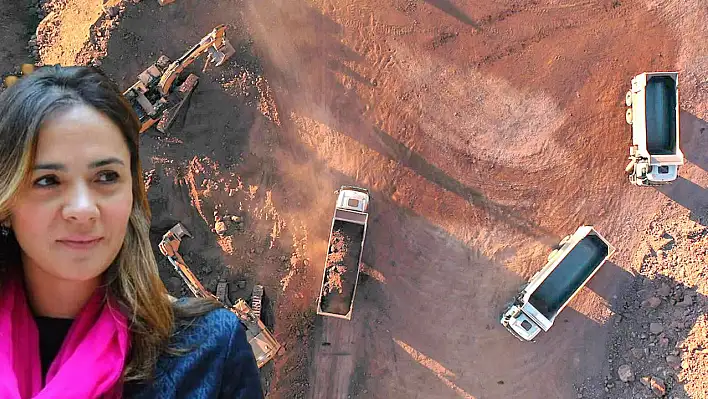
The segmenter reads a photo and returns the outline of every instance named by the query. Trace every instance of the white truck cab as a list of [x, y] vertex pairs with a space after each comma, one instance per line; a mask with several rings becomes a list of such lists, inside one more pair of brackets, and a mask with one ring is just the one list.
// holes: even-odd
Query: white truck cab
[[358, 212], [365, 213], [368, 211], [369, 201], [369, 195], [365, 189], [351, 186], [342, 186], [338, 191], [339, 193], [336, 206], [338, 208]]

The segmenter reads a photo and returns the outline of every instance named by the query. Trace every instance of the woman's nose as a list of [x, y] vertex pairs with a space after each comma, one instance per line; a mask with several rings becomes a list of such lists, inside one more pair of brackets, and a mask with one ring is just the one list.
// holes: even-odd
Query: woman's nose
[[76, 184], [68, 191], [66, 201], [63, 210], [63, 216], [65, 219], [79, 222], [85, 222], [95, 220], [99, 214], [97, 203], [90, 189], [84, 184]]

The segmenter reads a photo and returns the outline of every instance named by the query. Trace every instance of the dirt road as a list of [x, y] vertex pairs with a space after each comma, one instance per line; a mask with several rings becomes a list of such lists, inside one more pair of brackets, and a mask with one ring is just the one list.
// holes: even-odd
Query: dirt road
[[[706, 173], [704, 121], [708, 119], [706, 11], [700, 0], [614, 0], [566, 2], [554, 0], [475, 1], [433, 0], [262, 0], [251, 2], [223, 0], [207, 5], [181, 0], [162, 8], [153, 0], [127, 5], [118, 25], [69, 26], [60, 10], [53, 16], [60, 37], [52, 36], [56, 49], [40, 51], [50, 60], [74, 57], [80, 62], [105, 50], [102, 68], [125, 87], [162, 52], [176, 58], [217, 24], [226, 23], [238, 53], [227, 66], [204, 71], [185, 118], [169, 135], [144, 134], [141, 157], [155, 178], [149, 190], [156, 238], [176, 221], [185, 221], [196, 237], [184, 251], [209, 289], [219, 277], [247, 281], [247, 287], [231, 294], [245, 297], [253, 283], [263, 283], [271, 300], [270, 323], [286, 351], [262, 372], [270, 398], [576, 398], [576, 386], [600, 384], [609, 372], [606, 346], [615, 297], [633, 268], [632, 256], [651, 217], [668, 197], [688, 209], [702, 207]], [[631, 133], [624, 121], [624, 94], [633, 75], [650, 70], [678, 70], [681, 76], [682, 119], [690, 128], [687, 164], [677, 185], [663, 191], [630, 187], [623, 174]], [[619, 251], [572, 303], [552, 330], [533, 344], [522, 344], [499, 326], [498, 314], [520, 285], [544, 264], [549, 247], [582, 224], [593, 224]], [[313, 317], [325, 257], [335, 189], [343, 183], [371, 188], [374, 197], [364, 256], [370, 275], [360, 283], [351, 323]], [[214, 232], [214, 213], [243, 215], [246, 231], [222, 237]], [[95, 10], [76, 1], [68, 10]], [[171, 281], [169, 266], [163, 265], [163, 279]], [[91, 45], [76, 48], [86, 36]]]

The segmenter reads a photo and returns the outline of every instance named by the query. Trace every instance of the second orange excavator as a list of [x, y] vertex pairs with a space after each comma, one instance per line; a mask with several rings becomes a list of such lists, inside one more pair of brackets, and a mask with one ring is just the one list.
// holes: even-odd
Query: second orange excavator
[[138, 81], [125, 91], [124, 95], [131, 104], [141, 123], [140, 133], [144, 132], [157, 123], [156, 127], [159, 132], [165, 133], [194, 90], [198, 83], [199, 77], [191, 72], [186, 78], [181, 78], [180, 74], [202, 54], [207, 53], [207, 64], [212, 63], [216, 66], [220, 66], [234, 54], [235, 50], [225, 36], [226, 26], [222, 24], [217, 26], [182, 56], [173, 62], [165, 55], [160, 56], [156, 62], [138, 75]]

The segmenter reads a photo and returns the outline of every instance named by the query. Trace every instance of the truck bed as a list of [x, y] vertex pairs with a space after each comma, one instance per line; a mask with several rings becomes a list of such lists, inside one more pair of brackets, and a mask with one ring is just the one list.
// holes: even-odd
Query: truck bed
[[595, 235], [588, 235], [583, 239], [566, 255], [552, 272], [530, 296], [529, 303], [537, 309], [547, 319], [552, 320], [558, 312], [574, 294], [578, 287], [589, 277], [608, 254], [609, 249], [606, 243], [599, 237]]
[[[344, 316], [348, 314], [351, 308], [355, 288], [358, 277], [359, 261], [364, 237], [365, 225], [337, 219], [335, 219], [333, 224], [332, 233], [339, 232], [344, 236], [344, 240], [347, 246], [343, 259], [343, 264], [346, 270], [341, 276], [341, 293], [335, 289], [326, 294], [325, 288], [329, 282], [329, 262], [326, 263], [326, 267], [324, 273], [324, 282], [321, 293], [320, 309], [322, 312], [331, 313]], [[328, 251], [328, 259], [332, 253], [333, 245], [333, 236], [331, 234]]]
[[646, 114], [647, 151], [652, 155], [670, 155], [675, 153], [676, 149], [676, 107], [677, 103], [676, 92], [676, 83], [670, 76], [653, 76], [647, 82], [645, 90]]

